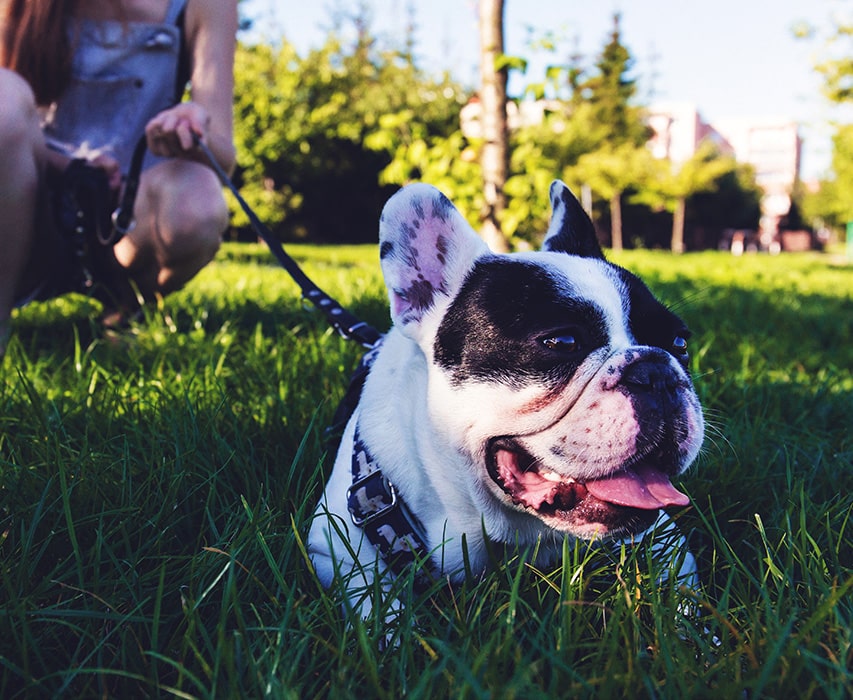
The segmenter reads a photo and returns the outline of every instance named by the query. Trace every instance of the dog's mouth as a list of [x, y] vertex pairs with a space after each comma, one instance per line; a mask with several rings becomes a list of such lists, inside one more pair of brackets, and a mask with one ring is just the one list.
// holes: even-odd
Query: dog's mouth
[[665, 472], [648, 462], [641, 462], [621, 469], [601, 478], [583, 481], [560, 475], [543, 467], [530, 454], [511, 439], [499, 438], [492, 441], [489, 450], [488, 469], [492, 479], [517, 505], [533, 511], [550, 525], [569, 530], [582, 526], [600, 524], [599, 533], [625, 531], [638, 532], [651, 524], [660, 508], [689, 505], [689, 498], [674, 487]]

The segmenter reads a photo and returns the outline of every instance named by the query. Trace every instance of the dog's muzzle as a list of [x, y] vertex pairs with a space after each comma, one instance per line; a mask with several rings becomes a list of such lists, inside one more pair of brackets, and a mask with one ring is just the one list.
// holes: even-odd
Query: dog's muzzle
[[688, 497], [673, 486], [668, 475], [648, 461], [642, 461], [597, 479], [583, 480], [567, 477], [545, 468], [528, 452], [512, 438], [501, 437], [490, 441], [487, 462], [489, 476], [511, 500], [515, 506], [537, 516], [551, 527], [581, 535], [619, 535], [639, 532], [650, 526], [657, 516], [659, 509], [672, 506], [687, 506], [690, 502]]

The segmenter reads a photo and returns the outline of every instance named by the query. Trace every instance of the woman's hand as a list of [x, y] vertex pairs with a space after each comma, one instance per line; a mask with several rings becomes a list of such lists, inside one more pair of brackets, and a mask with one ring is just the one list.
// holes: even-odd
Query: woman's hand
[[149, 121], [145, 129], [149, 151], [154, 155], [162, 157], [179, 157], [195, 150], [195, 139], [206, 140], [211, 118], [206, 109], [194, 102], [183, 102], [161, 112]]

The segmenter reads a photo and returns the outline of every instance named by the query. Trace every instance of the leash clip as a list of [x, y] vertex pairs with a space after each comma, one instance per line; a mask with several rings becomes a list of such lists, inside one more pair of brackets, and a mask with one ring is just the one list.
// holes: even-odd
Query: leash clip
[[120, 207], [113, 211], [111, 218], [114, 230], [117, 235], [117, 240], [134, 230], [136, 226], [136, 219], [131, 217], [125, 225], [121, 221], [122, 219], [123, 209]]
[[[347, 329], [342, 327], [338, 330], [341, 336], [348, 340], [357, 340], [361, 330], [368, 327], [367, 323], [363, 321], [360, 321]], [[373, 349], [375, 344], [366, 345], [366, 349]]]
[[374, 350], [380, 343], [382, 337], [374, 328], [364, 321], [359, 321], [353, 325], [347, 327], [342, 324], [338, 324], [334, 325], [340, 336], [346, 340], [358, 342], [364, 348], [368, 351]]

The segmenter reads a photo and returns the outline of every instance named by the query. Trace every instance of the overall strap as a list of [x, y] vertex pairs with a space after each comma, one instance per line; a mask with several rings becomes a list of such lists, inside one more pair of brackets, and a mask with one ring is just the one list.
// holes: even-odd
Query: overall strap
[[178, 23], [178, 18], [184, 11], [188, 0], [170, 0], [169, 6], [163, 24], [174, 25]]
[[181, 102], [190, 79], [190, 60], [187, 43], [187, 38], [185, 29], [186, 7], [188, 0], [170, 0], [169, 6], [164, 24], [176, 26], [179, 31], [180, 42], [174, 98], [176, 103]]
[[135, 227], [134, 207], [141, 176], [143, 163], [147, 148], [147, 137], [143, 134], [138, 140], [134, 150], [128, 174], [125, 181], [125, 185], [117, 207], [112, 215], [114, 242], [116, 242]]

